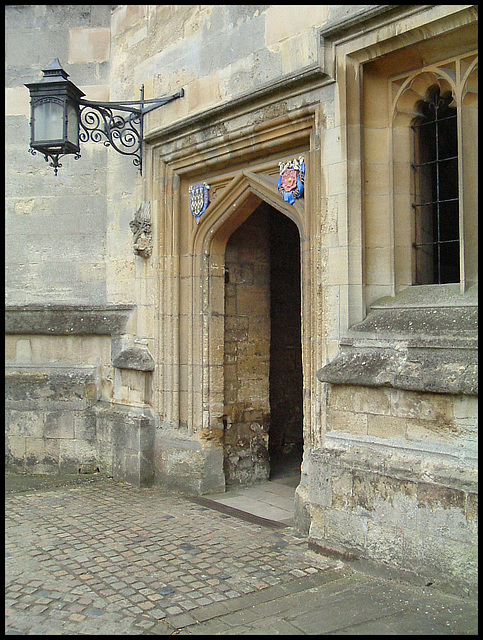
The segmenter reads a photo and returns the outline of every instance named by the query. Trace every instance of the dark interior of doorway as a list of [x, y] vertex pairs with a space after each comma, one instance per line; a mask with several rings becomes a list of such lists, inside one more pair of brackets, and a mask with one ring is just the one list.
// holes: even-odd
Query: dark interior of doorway
[[263, 201], [257, 208], [232, 234], [227, 243], [225, 253], [224, 379], [224, 466], [226, 486], [247, 485], [274, 479], [299, 476], [303, 449], [303, 387], [302, 383], [300, 242], [298, 229], [295, 223]]
[[269, 451], [270, 467], [270, 479], [299, 476], [303, 451], [303, 389], [301, 331], [301, 307], [300, 238], [297, 226], [287, 217], [271, 207], [267, 207], [269, 218], [270, 244], [270, 371], [269, 383], [270, 403]]

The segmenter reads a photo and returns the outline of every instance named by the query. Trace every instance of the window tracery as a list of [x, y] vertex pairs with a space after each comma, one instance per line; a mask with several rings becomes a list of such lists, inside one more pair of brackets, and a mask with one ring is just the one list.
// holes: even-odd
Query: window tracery
[[417, 109], [421, 115], [415, 118], [412, 124], [414, 139], [414, 160], [412, 166], [414, 177], [416, 197], [412, 205], [414, 213], [414, 229], [415, 235], [413, 243], [415, 268], [413, 284], [443, 284], [460, 282], [459, 257], [459, 205], [457, 112], [453, 95], [450, 90], [442, 94], [439, 85], [434, 85], [429, 88], [425, 99], [417, 102]]
[[476, 207], [469, 187], [475, 182], [476, 168], [469, 160], [476, 139], [474, 129], [477, 110], [477, 55], [473, 53], [458, 56], [440, 63], [389, 78], [389, 88], [392, 105], [392, 156], [394, 193], [399, 195], [406, 191], [407, 198], [394, 197], [393, 210], [396, 232], [395, 236], [396, 258], [395, 271], [396, 291], [407, 285], [460, 283], [464, 288], [472, 284], [476, 277], [475, 248], [467, 230], [473, 225]]

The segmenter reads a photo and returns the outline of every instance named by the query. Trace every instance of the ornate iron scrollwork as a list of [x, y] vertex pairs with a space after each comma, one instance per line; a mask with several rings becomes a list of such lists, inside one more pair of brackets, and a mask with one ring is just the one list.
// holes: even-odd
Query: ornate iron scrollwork
[[80, 99], [80, 115], [79, 138], [82, 143], [90, 140], [97, 143], [103, 143], [106, 147], [111, 146], [122, 155], [133, 156], [133, 164], [142, 172], [143, 118], [147, 113], [176, 99], [184, 96], [183, 89], [173, 95], [149, 100], [144, 100], [144, 84], [141, 88], [141, 101], [110, 102], [106, 103], [91, 101]]
[[134, 156], [133, 161], [134, 166], [141, 167], [141, 147], [142, 141], [141, 110], [132, 111], [127, 115], [116, 114], [111, 107], [85, 105], [81, 104], [80, 115], [80, 125], [79, 138], [82, 143], [90, 140], [97, 143], [102, 143], [106, 146], [111, 146], [121, 154]]
[[[52, 152], [48, 154], [44, 154], [44, 160], [51, 163], [48, 165], [54, 169], [54, 175], [56, 176], [59, 168], [63, 166], [59, 159], [67, 154], [57, 153]], [[33, 148], [29, 148], [28, 151], [31, 155], [36, 155], [37, 151]], [[75, 160], [79, 159], [81, 156], [79, 152], [74, 155]]]

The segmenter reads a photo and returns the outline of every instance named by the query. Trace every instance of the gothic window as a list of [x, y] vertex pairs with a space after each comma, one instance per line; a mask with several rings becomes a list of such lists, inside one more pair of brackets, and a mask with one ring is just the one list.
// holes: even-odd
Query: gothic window
[[[390, 150], [389, 155], [392, 166], [389, 185], [392, 190], [392, 215], [394, 234], [394, 284], [396, 294], [413, 285], [458, 285], [462, 293], [478, 283], [477, 245], [478, 213], [477, 197], [478, 193], [478, 62], [477, 55], [473, 52], [430, 65], [388, 77], [391, 126]], [[366, 184], [375, 183], [369, 165], [366, 169]], [[367, 273], [382, 273], [373, 266], [369, 265]]]
[[413, 244], [415, 269], [414, 284], [437, 284], [456, 283], [460, 281], [460, 256], [459, 219], [457, 111], [451, 91], [441, 92], [439, 85], [434, 85], [428, 89], [426, 99], [418, 101], [417, 110], [421, 115], [414, 120], [412, 127], [414, 134], [414, 160], [413, 164], [415, 201], [413, 203], [415, 236]]

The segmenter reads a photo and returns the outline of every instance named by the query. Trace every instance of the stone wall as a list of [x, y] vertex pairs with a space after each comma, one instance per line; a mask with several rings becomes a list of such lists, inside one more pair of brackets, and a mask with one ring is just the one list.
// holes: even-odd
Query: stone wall
[[[323, 448], [313, 450], [308, 464], [312, 472], [308, 485], [308, 501], [311, 506], [310, 545], [343, 554], [347, 557], [398, 569], [404, 574], [447, 588], [458, 588], [467, 593], [474, 592], [477, 573], [477, 549], [475, 545], [478, 494], [477, 449], [478, 418], [475, 291], [471, 288], [462, 296], [454, 286], [443, 291], [418, 287], [405, 290], [399, 297], [379, 301], [361, 324], [353, 325], [342, 341], [338, 356], [316, 374], [328, 384], [326, 403], [326, 430]], [[431, 307], [431, 296], [438, 296], [436, 305]]]
[[132, 307], [70, 307], [66, 304], [47, 307], [10, 307], [6, 313], [6, 415], [5, 432], [7, 469], [36, 474], [49, 473], [61, 474], [102, 472], [140, 485], [153, 483], [153, 418], [148, 405], [151, 394], [152, 358], [144, 345], [134, 343], [127, 334]]
[[[89, 464], [132, 482], [197, 493], [224, 489], [229, 417], [235, 435], [247, 436], [247, 425], [263, 425], [253, 442], [267, 444], [267, 358], [261, 355], [245, 389], [256, 383], [257, 406], [242, 408], [259, 414], [237, 416], [228, 394], [254, 361], [231, 361], [229, 330], [239, 331], [237, 347], [252, 348], [256, 341], [242, 325], [248, 315], [261, 321], [269, 297], [264, 280], [262, 306], [229, 309], [243, 299], [239, 274], [256, 266], [255, 253], [265, 241], [261, 236], [246, 238], [251, 254], [233, 262], [230, 241], [263, 202], [296, 224], [300, 240], [301, 348], [304, 459], [296, 499], [295, 520], [312, 545], [467, 589], [474, 583], [476, 395], [476, 181], [472, 134], [476, 110], [477, 17], [475, 7], [464, 5], [81, 5], [6, 5], [6, 121], [7, 423], [7, 462], [22, 471], [73, 469]], [[461, 100], [464, 202], [461, 283], [426, 288], [412, 287], [408, 128], [420, 77], [430, 73], [450, 84], [456, 76]], [[144, 120], [143, 174], [124, 156], [95, 143], [83, 144], [81, 159], [64, 158], [57, 178], [41, 157], [28, 155], [29, 109], [26, 82], [35, 81], [55, 56], [89, 100], [137, 100], [143, 84], [146, 100], [184, 90], [185, 96], [149, 113]], [[288, 205], [278, 190], [279, 164], [301, 156], [306, 160], [305, 196]], [[198, 221], [189, 210], [189, 187], [201, 181], [210, 185], [210, 206]], [[150, 252], [134, 251], [130, 221], [142, 214], [151, 225]], [[245, 480], [260, 478], [253, 465]], [[270, 328], [263, 324], [264, 354]], [[236, 280], [225, 283], [225, 265]], [[230, 288], [241, 288], [231, 299]]]
[[247, 484], [266, 479], [269, 473], [268, 436], [270, 420], [269, 385], [270, 361], [270, 277], [269, 218], [262, 205], [233, 234], [227, 243], [225, 263], [225, 357], [224, 374], [225, 396], [225, 425], [224, 442], [226, 485]]
[[6, 468], [20, 472], [41, 473], [60, 473], [64, 474], [99, 471], [101, 465], [98, 455], [96, 437], [96, 420], [93, 408], [99, 396], [99, 381], [96, 368], [91, 366], [77, 366], [74, 371], [68, 366], [26, 366], [7, 367], [5, 388], [6, 428]]
[[445, 445], [453, 446], [457, 443], [462, 458], [476, 456], [477, 408], [478, 401], [476, 396], [458, 396], [447, 394], [435, 394], [386, 388], [357, 387], [352, 385], [342, 386], [332, 385], [327, 396], [328, 411], [327, 418], [327, 431], [338, 431], [358, 436], [364, 436], [401, 441], [409, 447], [413, 444], [422, 444], [430, 442], [444, 449]]
[[[148, 351], [143, 337], [134, 342], [133, 329], [136, 314], [121, 321], [109, 299], [137, 301], [132, 287], [125, 290], [125, 283], [136, 272], [130, 223], [136, 211], [135, 186], [136, 170], [125, 157], [124, 190], [110, 189], [108, 168], [112, 158], [104, 145], [83, 144], [80, 160], [64, 156], [57, 177], [40, 154], [28, 155], [30, 107], [26, 83], [41, 79], [41, 73], [55, 56], [90, 101], [111, 100], [111, 21], [114, 5], [11, 5], [6, 8], [6, 141], [8, 158], [6, 176], [6, 273], [7, 319], [6, 325], [7, 399], [8, 406], [6, 428], [7, 466], [33, 473], [69, 473], [87, 469], [129, 478], [137, 485], [152, 475], [152, 470], [140, 471], [139, 438], [136, 434], [144, 423], [150, 421], [146, 408], [151, 395]], [[122, 229], [116, 236], [120, 216]]]
[[417, 576], [437, 585], [459, 584], [461, 589], [473, 591], [477, 574], [477, 551], [474, 543], [477, 527], [478, 485], [476, 467], [477, 398], [412, 392], [393, 389], [375, 389], [350, 386], [332, 386], [328, 397], [328, 429], [323, 450], [313, 452], [309, 463], [312, 473], [309, 483], [309, 501], [311, 505], [310, 545], [330, 551], [336, 551], [349, 558], [365, 558], [386, 567], [399, 568], [404, 574]]
[[82, 151], [82, 158], [76, 162], [71, 155], [62, 160], [63, 167], [56, 178], [41, 154], [34, 156], [28, 154], [30, 134], [29, 127], [30, 111], [28, 90], [23, 84], [39, 80], [42, 72], [57, 56], [76, 84], [94, 100], [109, 100], [110, 5], [11, 5], [6, 8], [6, 180], [6, 289], [9, 304], [56, 303], [101, 304], [106, 302], [106, 272], [105, 257], [107, 224], [106, 215], [106, 150], [100, 145], [87, 145]]
[[7, 470], [21, 473], [66, 475], [100, 473], [130, 482], [138, 486], [152, 485], [153, 479], [153, 438], [154, 430], [151, 416], [142, 408], [113, 404], [102, 399], [102, 385], [98, 367], [91, 365], [7, 365], [5, 390], [6, 436], [5, 466]]

